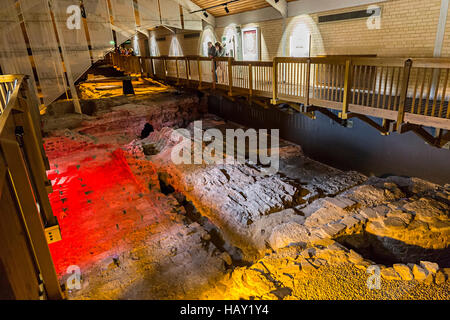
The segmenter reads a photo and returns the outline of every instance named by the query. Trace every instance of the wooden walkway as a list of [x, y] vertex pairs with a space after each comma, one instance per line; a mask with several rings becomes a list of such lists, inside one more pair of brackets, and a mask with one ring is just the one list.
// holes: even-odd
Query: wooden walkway
[[[309, 116], [316, 111], [322, 112], [343, 125], [352, 117], [358, 118], [385, 134], [396, 131], [400, 133], [412, 131], [433, 146], [448, 148], [450, 137], [450, 83], [449, 79], [450, 59], [424, 58], [409, 58], [332, 57], [314, 58], [275, 58], [271, 61], [236, 61], [232, 58], [217, 58], [213, 59], [197, 56], [171, 57], [141, 57], [121, 56], [115, 52], [106, 57], [117, 69], [126, 73], [147, 76], [170, 82], [176, 85], [225, 92], [228, 97], [243, 96], [254, 102], [273, 105], [287, 104], [297, 111], [302, 112]], [[384, 119], [381, 125], [373, 117]], [[338, 110], [337, 114], [329, 110]]]
[[44, 149], [40, 126], [38, 99], [35, 95], [27, 76], [19, 75], [0, 75], [0, 82], [0, 244], [0, 272], [3, 281], [0, 296], [3, 299], [62, 299], [64, 295], [55, 271], [48, 244], [60, 240], [60, 231], [57, 219], [53, 214], [48, 195], [51, 190], [51, 184], [46, 175], [46, 171], [49, 167]]

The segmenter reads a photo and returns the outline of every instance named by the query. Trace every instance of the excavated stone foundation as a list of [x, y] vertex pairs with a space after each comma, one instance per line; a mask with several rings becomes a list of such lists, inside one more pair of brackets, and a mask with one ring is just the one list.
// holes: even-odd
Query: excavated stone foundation
[[[175, 164], [170, 157], [177, 143], [172, 134], [175, 129], [183, 128], [193, 133], [195, 120], [202, 120], [203, 130], [214, 128], [220, 130], [243, 128], [237, 124], [207, 113], [206, 98], [193, 94], [166, 92], [135, 98], [121, 98], [110, 103], [106, 100], [90, 101], [90, 115], [79, 116], [57, 112], [54, 105], [43, 119], [46, 134], [45, 145], [52, 169], [49, 173], [55, 190], [51, 197], [52, 205], [61, 225], [63, 240], [50, 246], [60, 279], [65, 282], [67, 266], [78, 265], [82, 272], [82, 288], [71, 292], [69, 297], [77, 299], [344, 299], [449, 299], [450, 185], [437, 185], [419, 179], [393, 176], [386, 178], [369, 177], [354, 171], [345, 172], [320, 163], [303, 155], [301, 147], [287, 141], [280, 140], [280, 165], [277, 173], [267, 174], [265, 167], [258, 163], [208, 164]], [[367, 282], [374, 268], [379, 268], [380, 289], [368, 289]], [[154, 131], [141, 137], [145, 124], [152, 124]]]

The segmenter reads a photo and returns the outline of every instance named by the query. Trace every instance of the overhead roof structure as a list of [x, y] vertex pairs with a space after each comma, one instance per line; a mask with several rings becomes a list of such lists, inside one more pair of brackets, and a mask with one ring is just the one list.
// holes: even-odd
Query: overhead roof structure
[[[214, 7], [206, 10], [207, 13], [212, 15], [215, 17], [219, 17], [224, 16], [230, 14], [235, 14], [255, 10], [272, 6], [279, 11], [285, 16], [281, 11], [287, 12], [286, 2], [293, 1], [295, 0], [277, 0], [279, 1], [271, 0], [241, 0], [231, 3], [227, 5], [229, 12], [225, 11], [225, 6], [219, 6], [222, 4], [227, 2], [227, 0], [192, 0], [192, 2], [199, 6], [199, 7], [203, 9], [205, 8]], [[213, 6], [219, 5], [218, 7]]]

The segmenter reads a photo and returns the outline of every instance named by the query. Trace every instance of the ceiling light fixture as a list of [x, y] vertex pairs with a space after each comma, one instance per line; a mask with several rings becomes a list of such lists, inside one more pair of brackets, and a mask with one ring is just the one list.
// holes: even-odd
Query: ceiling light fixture
[[189, 12], [191, 14], [199, 12], [203, 12], [203, 13], [207, 18], [206, 10], [212, 9], [215, 8], [222, 6], [224, 6], [227, 13], [229, 13], [229, 9], [228, 9], [227, 5], [233, 3], [240, 1], [242, 0], [231, 0], [226, 2], [218, 4], [205, 8], [201, 8], [198, 10], [193, 11]]

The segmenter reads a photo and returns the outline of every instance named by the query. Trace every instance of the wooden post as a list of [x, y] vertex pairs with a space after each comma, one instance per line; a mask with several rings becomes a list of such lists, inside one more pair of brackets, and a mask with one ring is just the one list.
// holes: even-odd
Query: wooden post
[[202, 73], [200, 59], [198, 56], [197, 60], [198, 64], [198, 74], [199, 84], [198, 88], [199, 90], [202, 89]]
[[28, 109], [29, 107], [20, 97], [18, 101], [21, 104], [24, 111], [16, 114], [14, 116], [16, 124], [22, 126], [24, 131], [23, 134], [23, 148], [29, 164], [30, 170], [36, 193], [35, 195], [41, 207], [41, 213], [45, 220], [46, 226], [51, 226], [58, 225], [57, 219], [54, 215], [49, 201], [45, 183], [47, 180], [46, 170], [45, 166], [39, 145], [40, 145], [38, 137], [36, 136], [36, 132], [31, 115]]
[[342, 110], [339, 114], [340, 119], [347, 119], [348, 115], [348, 107], [350, 99], [353, 77], [352, 63], [351, 59], [346, 59], [345, 72], [344, 93], [343, 99], [343, 103]]
[[177, 80], [176, 84], [179, 85], [180, 85], [179, 67], [178, 64], [178, 57], [175, 58], [176, 68], [176, 74]]
[[405, 103], [408, 89], [409, 79], [412, 65], [412, 61], [413, 60], [409, 59], [405, 61], [404, 65], [403, 76], [402, 85], [400, 93], [399, 107], [398, 112], [397, 123], [396, 127], [397, 131], [399, 130], [404, 120], [405, 107]]
[[216, 87], [216, 70], [215, 66], [216, 66], [215, 62], [216, 62], [215, 58], [212, 58], [211, 62], [212, 78], [212, 89], [215, 89]]
[[228, 70], [229, 90], [228, 95], [231, 96], [233, 95], [232, 89], [233, 85], [233, 81], [232, 66], [232, 61], [233, 61], [231, 57], [229, 57], [228, 60]]
[[13, 188], [15, 192], [15, 197], [17, 200], [18, 208], [22, 214], [29, 235], [30, 243], [35, 254], [35, 257], [44, 282], [44, 286], [49, 299], [62, 299], [63, 295], [56, 273], [52, 258], [49, 250], [42, 223], [36, 204], [35, 199], [28, 175], [26, 165], [23, 158], [21, 149], [16, 141], [5, 139], [0, 139], [0, 144], [9, 170], [9, 174]]
[[147, 69], [145, 63], [145, 58], [141, 57], [139, 59], [139, 64], [141, 72], [141, 77], [148, 76], [149, 74], [148, 72], [144, 72], [148, 70]]
[[155, 78], [155, 74], [153, 62], [153, 58], [151, 56], [150, 58], [150, 76], [153, 78]]
[[253, 71], [252, 64], [249, 64], [249, 97], [251, 98], [253, 95]]
[[273, 60], [273, 75], [272, 84], [273, 98], [271, 99], [271, 103], [273, 104], [277, 104], [278, 86], [278, 71], [277, 69], [278, 65], [278, 61], [276, 56]]
[[[305, 105], [308, 106], [310, 105], [310, 101], [309, 103], [310, 97], [310, 83], [311, 65], [311, 60], [312, 59], [308, 58], [306, 79], [306, 91], [305, 89], [306, 98]], [[311, 37], [310, 38], [311, 40]]]
[[189, 60], [186, 56], [185, 61], [186, 78], [187, 87], [188, 86], [190, 85], [190, 65]]
[[167, 66], [165, 57], [162, 57], [163, 61], [164, 71], [164, 79], [166, 82], [167, 78]]

